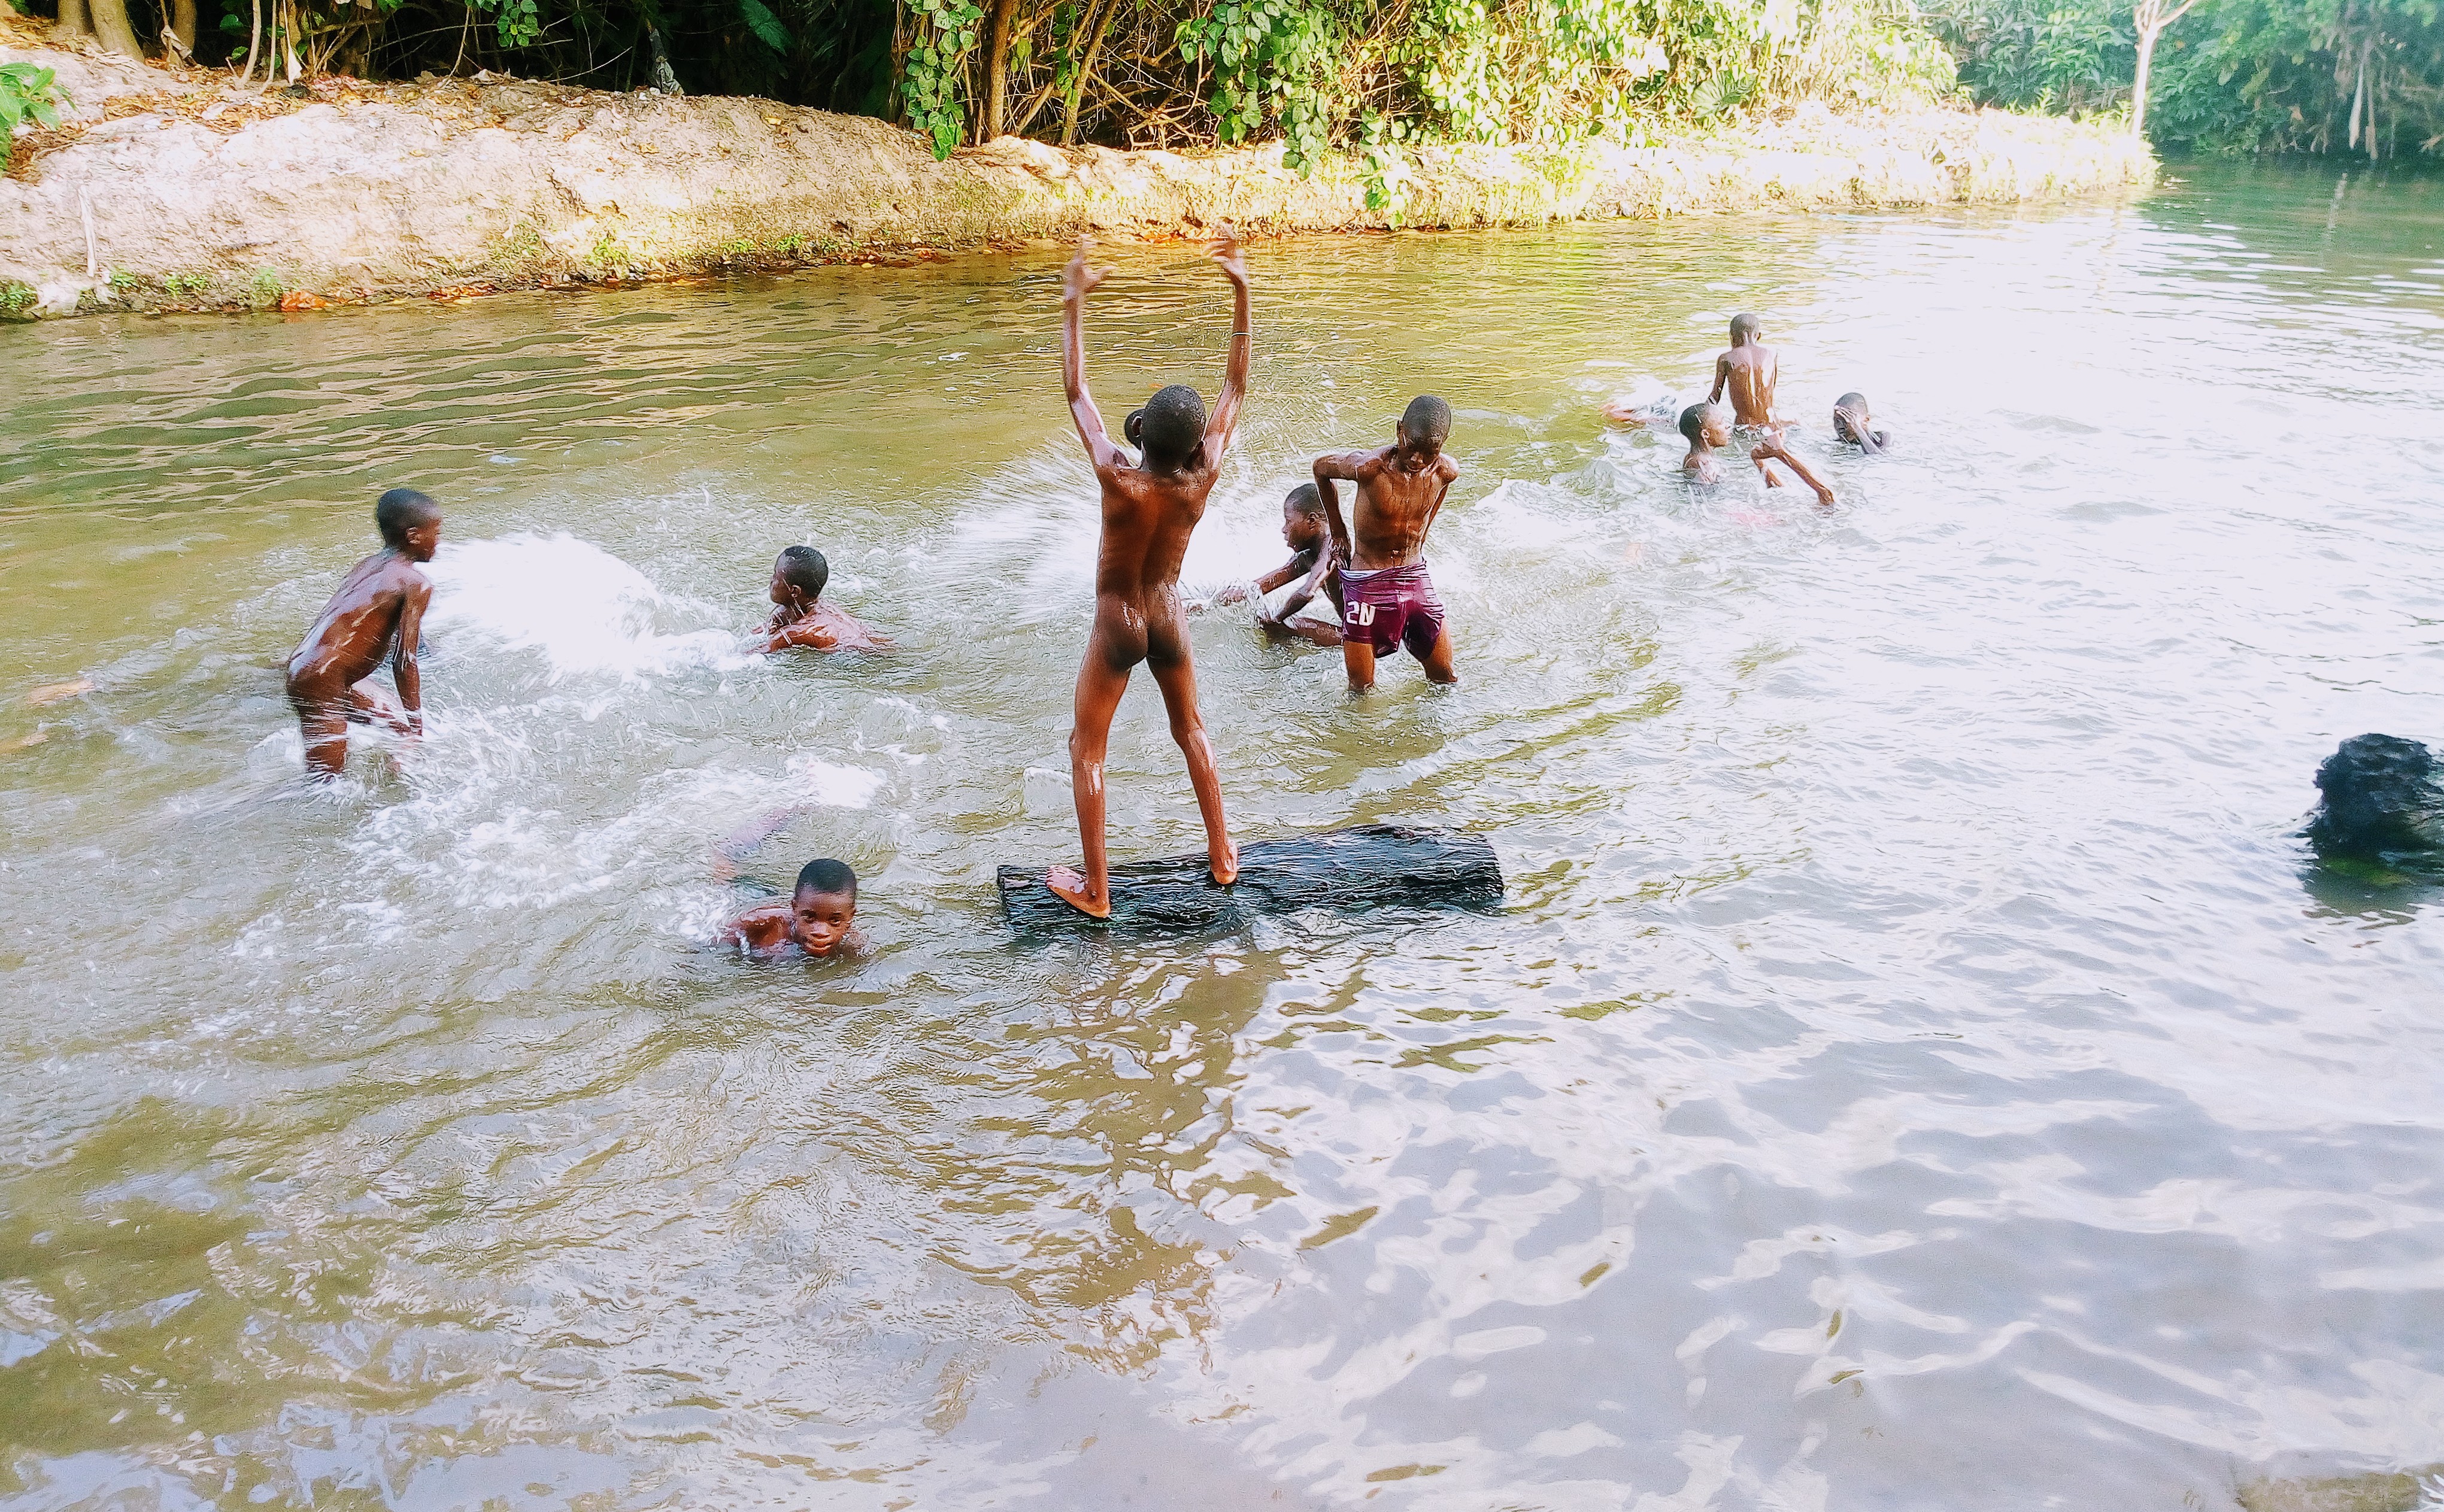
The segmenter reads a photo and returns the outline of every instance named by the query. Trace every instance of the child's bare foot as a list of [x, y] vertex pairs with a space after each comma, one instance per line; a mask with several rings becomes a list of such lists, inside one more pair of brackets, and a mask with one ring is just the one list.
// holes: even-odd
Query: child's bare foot
[[1210, 875], [1217, 885], [1227, 887], [1235, 882], [1239, 868], [1235, 843], [1226, 839], [1218, 851], [1210, 851]]
[[1087, 916], [1098, 919], [1108, 919], [1111, 912], [1109, 894], [1099, 895], [1089, 890], [1085, 878], [1074, 869], [1065, 866], [1053, 866], [1046, 874], [1046, 885], [1049, 890]]

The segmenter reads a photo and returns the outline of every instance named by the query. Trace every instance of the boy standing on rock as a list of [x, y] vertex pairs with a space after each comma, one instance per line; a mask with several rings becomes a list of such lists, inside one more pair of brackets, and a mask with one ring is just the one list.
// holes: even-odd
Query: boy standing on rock
[[1066, 268], [1064, 290], [1064, 379], [1072, 416], [1100, 485], [1102, 510], [1094, 621], [1076, 684], [1070, 755], [1084, 872], [1055, 865], [1046, 875], [1046, 887], [1091, 918], [1110, 917], [1104, 777], [1110, 725], [1135, 665], [1148, 663], [1165, 702], [1173, 735], [1182, 749], [1208, 839], [1211, 876], [1225, 887], [1237, 878], [1237, 853], [1228, 835], [1217, 772], [1196, 703], [1194, 670], [1177, 579], [1192, 532], [1205, 510], [1242, 403], [1251, 355], [1250, 292], [1236, 238], [1226, 225], [1212, 252], [1235, 290], [1234, 319], [1225, 380], [1211, 416], [1193, 386], [1167, 385], [1129, 417], [1126, 433], [1143, 451], [1136, 466], [1109, 438], [1083, 378], [1083, 310], [1085, 297], [1106, 275], [1087, 267], [1084, 239]]

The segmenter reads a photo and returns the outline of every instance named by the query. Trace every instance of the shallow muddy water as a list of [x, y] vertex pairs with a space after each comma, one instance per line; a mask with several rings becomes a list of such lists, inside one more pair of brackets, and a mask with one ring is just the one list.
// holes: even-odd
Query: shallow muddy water
[[[1094, 502], [1059, 394], [1051, 257], [279, 319], [90, 321], [9, 331], [0, 513], [0, 1505], [77, 1507], [1805, 1508], [2220, 1508], [2252, 1477], [2390, 1470], [2444, 1455], [2444, 893], [2324, 879], [2296, 839], [2319, 759], [2366, 729], [2444, 742], [2444, 183], [2199, 168], [2148, 200], [2007, 214], [1795, 218], [1260, 245], [1254, 398], [1187, 575], [1208, 589], [1278, 562], [1277, 502], [1316, 451], [1379, 443], [1411, 393], [1448, 395], [1464, 474], [1431, 546], [1464, 680], [1437, 692], [1404, 659], [1353, 702], [1332, 653], [1268, 645], [1240, 608], [1195, 623], [1202, 698], [1242, 837], [1390, 819], [1489, 836], [1510, 881], [1503, 913], [1287, 917], [1217, 940], [1014, 945], [994, 910], [992, 867], [1075, 857], [1063, 738], [1090, 607]], [[446, 505], [419, 754], [361, 748], [347, 791], [307, 797], [275, 667], [371, 536], [371, 499], [408, 483]], [[1607, 396], [1699, 385], [1736, 309], [1783, 349], [1783, 399], [1841, 500], [1679, 483], [1676, 448], [1596, 422]], [[1123, 250], [1090, 316], [1091, 377], [1114, 418], [1161, 380], [1216, 384], [1228, 314], [1222, 281], [1187, 248]], [[825, 852], [858, 865], [873, 953], [854, 965], [751, 967], [703, 945], [725, 910]], [[780, 545], [824, 547], [839, 599], [899, 640], [890, 657], [760, 659], [738, 650]], [[1114, 737], [1115, 856], [1193, 850], [1200, 831], [1153, 688], [1141, 676]], [[1833, 454], [1826, 412], [1855, 387], [1897, 435], [1886, 457]], [[736, 886], [713, 878], [712, 841], [795, 804]]]

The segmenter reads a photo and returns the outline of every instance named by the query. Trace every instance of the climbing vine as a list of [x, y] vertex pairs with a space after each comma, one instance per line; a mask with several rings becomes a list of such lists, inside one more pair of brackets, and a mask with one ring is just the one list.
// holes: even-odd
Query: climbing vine
[[973, 0], [908, 0], [914, 33], [902, 60], [901, 92], [912, 127], [932, 140], [937, 157], [948, 157], [964, 137], [967, 120], [963, 85], [968, 61], [975, 48], [984, 11]]

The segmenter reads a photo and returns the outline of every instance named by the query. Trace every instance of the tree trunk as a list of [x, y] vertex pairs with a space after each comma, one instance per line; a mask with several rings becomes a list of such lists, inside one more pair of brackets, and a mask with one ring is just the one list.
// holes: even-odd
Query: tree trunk
[[191, 61], [196, 44], [198, 28], [198, 9], [195, 0], [170, 0], [169, 29]]
[[1076, 910], [1044, 886], [1043, 874], [1004, 866], [995, 878], [1007, 918], [1020, 936], [1081, 929], [1132, 935], [1221, 933], [1246, 928], [1255, 915], [1318, 908], [1350, 912], [1383, 905], [1484, 910], [1501, 908], [1504, 884], [1497, 857], [1484, 838], [1444, 830], [1388, 824], [1371, 824], [1241, 846], [1238, 880], [1228, 889], [1213, 884], [1204, 854], [1117, 866], [1111, 870], [1112, 918], [1101, 924]]
[[1018, 0], [991, 0], [987, 39], [987, 67], [979, 140], [987, 142], [1004, 134], [1007, 118], [1006, 101], [1009, 59], [1013, 41], [1011, 34]]
[[94, 32], [86, 0], [61, 0], [57, 28], [61, 31], [72, 36], [90, 36]]
[[93, 31], [104, 49], [142, 60], [144, 54], [129, 17], [124, 0], [88, 0]]
[[2131, 132], [2135, 138], [2144, 140], [2144, 124], [2153, 50], [2160, 34], [2160, 29], [2142, 29], [2138, 31], [2137, 41], [2137, 59], [2133, 89]]

